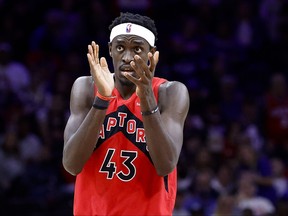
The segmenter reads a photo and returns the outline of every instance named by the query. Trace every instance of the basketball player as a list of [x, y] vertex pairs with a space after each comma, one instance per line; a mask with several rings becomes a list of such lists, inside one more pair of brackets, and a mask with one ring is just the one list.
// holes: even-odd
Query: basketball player
[[189, 106], [189, 98], [187, 88], [180, 82], [170, 82], [161, 78], [154, 77], [154, 71], [158, 61], [159, 53], [156, 49], [155, 43], [157, 32], [153, 20], [145, 16], [128, 13], [121, 13], [121, 15], [112, 22], [109, 46], [109, 51], [113, 61], [114, 73], [110, 73], [105, 58], [98, 58], [99, 47], [94, 41], [88, 47], [87, 57], [90, 65], [91, 76], [81, 77], [76, 80], [72, 87], [70, 104], [71, 114], [65, 129], [64, 136], [63, 164], [66, 170], [76, 176], [74, 203], [74, 215], [172, 215], [176, 194], [176, 167], [183, 142], [183, 127]]

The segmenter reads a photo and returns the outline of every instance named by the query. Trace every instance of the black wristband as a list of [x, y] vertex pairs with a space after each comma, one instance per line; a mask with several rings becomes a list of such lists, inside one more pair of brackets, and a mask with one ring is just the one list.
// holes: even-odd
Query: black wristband
[[157, 105], [153, 110], [149, 111], [141, 112], [142, 116], [146, 116], [156, 113], [159, 109], [159, 108]]
[[103, 110], [108, 108], [109, 104], [110, 101], [104, 100], [96, 96], [93, 103], [93, 107], [97, 109]]

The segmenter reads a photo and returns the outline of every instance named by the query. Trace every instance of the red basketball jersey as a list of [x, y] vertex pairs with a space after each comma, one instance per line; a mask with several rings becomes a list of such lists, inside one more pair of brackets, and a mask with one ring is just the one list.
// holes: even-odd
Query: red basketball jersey
[[[117, 96], [110, 102], [95, 150], [76, 179], [74, 202], [74, 215], [128, 215], [132, 216], [141, 215], [172, 215], [176, 196], [176, 186], [177, 180], [176, 169], [167, 176], [162, 177], [157, 174], [149, 154], [146, 143], [145, 137], [145, 133], [140, 110], [140, 102], [135, 93], [127, 100], [123, 99], [115, 87], [112, 94]], [[158, 90], [160, 85], [167, 80], [159, 78], [153, 78], [153, 89], [156, 100], [158, 100]]]

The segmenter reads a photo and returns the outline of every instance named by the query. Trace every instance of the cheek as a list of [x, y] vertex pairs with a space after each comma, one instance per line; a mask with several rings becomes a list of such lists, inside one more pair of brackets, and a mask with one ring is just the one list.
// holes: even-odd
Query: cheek
[[111, 52], [111, 56], [113, 60], [113, 62], [116, 62], [121, 61], [122, 57], [122, 55], [118, 52], [114, 51], [116, 52]]
[[118, 64], [118, 60], [117, 62], [114, 58], [112, 61], [113, 63], [114, 71], [118, 66], [117, 67]]
[[114, 54], [113, 56], [113, 52], [111, 56], [113, 64], [117, 63], [119, 58], [119, 57]]
[[112, 65], [114, 69], [114, 73], [118, 71], [121, 64], [121, 61], [120, 60], [116, 58], [112, 58], [112, 64], [114, 65]]

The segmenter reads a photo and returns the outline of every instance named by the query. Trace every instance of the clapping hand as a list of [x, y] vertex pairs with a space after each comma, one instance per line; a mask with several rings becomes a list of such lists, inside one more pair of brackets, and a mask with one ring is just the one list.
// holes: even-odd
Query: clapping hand
[[99, 61], [99, 45], [92, 41], [93, 42], [89, 45], [88, 46], [88, 51], [87, 56], [90, 68], [90, 72], [93, 79], [97, 87], [99, 93], [104, 96], [109, 97], [110, 97], [114, 88], [114, 82], [113, 75], [109, 70], [107, 62], [105, 58], [101, 57]]

